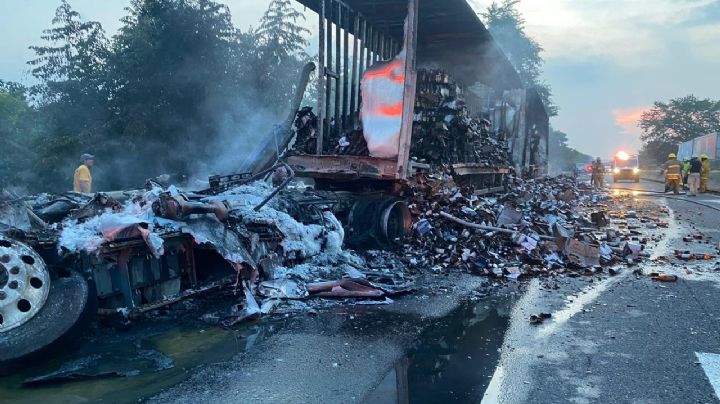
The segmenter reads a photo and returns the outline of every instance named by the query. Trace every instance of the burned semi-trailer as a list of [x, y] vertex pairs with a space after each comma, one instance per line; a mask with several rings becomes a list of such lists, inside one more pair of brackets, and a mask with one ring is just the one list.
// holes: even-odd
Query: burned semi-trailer
[[[422, 0], [389, 0], [381, 2], [320, 0], [297, 0], [318, 13], [319, 66], [316, 83], [318, 102], [316, 107], [307, 107], [299, 112], [295, 145], [284, 158], [299, 176], [312, 177], [319, 188], [352, 193], [351, 198], [362, 200], [367, 189], [373, 191], [373, 199], [384, 198], [389, 206], [396, 197], [403, 181], [416, 173], [447, 166], [459, 184], [475, 186], [477, 194], [502, 191], [509, 173], [527, 178], [544, 175], [547, 167], [548, 139], [548, 115], [536, 91], [524, 89], [518, 74], [470, 6], [465, 0], [454, 0], [440, 3]], [[401, 222], [403, 217], [385, 213], [374, 218], [378, 228], [388, 227], [386, 221]], [[349, 235], [358, 229], [349, 222]], [[397, 238], [383, 233], [375, 238]], [[403, 210], [399, 206], [394, 212], [399, 216]]]
[[512, 168], [517, 175], [530, 177], [544, 174], [547, 162], [548, 116], [537, 92], [524, 89], [519, 76], [470, 6], [465, 0], [454, 0], [441, 3], [421, 0], [389, 0], [380, 2], [320, 0], [298, 0], [302, 4], [318, 13], [320, 43], [317, 85], [318, 103], [311, 120], [318, 125], [309, 137], [301, 137], [301, 148], [286, 160], [300, 174], [319, 179], [324, 183], [360, 179], [391, 181], [403, 180], [417, 170], [433, 165], [450, 165], [458, 177], [474, 176], [483, 180], [477, 186], [486, 189], [501, 183], [499, 179]]

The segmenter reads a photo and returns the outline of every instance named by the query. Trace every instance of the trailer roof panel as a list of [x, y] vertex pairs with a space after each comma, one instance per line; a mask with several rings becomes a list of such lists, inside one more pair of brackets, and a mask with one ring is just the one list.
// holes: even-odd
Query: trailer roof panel
[[[418, 65], [435, 64], [444, 69], [465, 86], [480, 82], [500, 90], [522, 88], [522, 83], [516, 71], [475, 12], [466, 0], [419, 0], [418, 27]], [[380, 30], [400, 41], [402, 40], [404, 23], [407, 11], [407, 0], [343, 0], [342, 3], [360, 14], [370, 23]], [[301, 4], [316, 12], [319, 10], [320, 0], [296, 0]]]

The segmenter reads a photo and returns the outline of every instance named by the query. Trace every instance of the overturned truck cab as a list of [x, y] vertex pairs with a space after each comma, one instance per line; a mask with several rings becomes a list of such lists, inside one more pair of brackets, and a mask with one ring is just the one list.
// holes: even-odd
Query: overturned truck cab
[[343, 228], [330, 212], [338, 202], [333, 195], [311, 190], [283, 190], [250, 176], [217, 184], [206, 191], [190, 192], [150, 183], [146, 189], [115, 193], [116, 199], [105, 194], [86, 195], [71, 193], [20, 198], [15, 196], [0, 199], [0, 362], [4, 369], [45, 357], [50, 352], [75, 340], [97, 313], [124, 321], [192, 296], [225, 287], [247, 290], [259, 278], [272, 278], [272, 273], [278, 266], [289, 266], [325, 251], [340, 250], [343, 237]]

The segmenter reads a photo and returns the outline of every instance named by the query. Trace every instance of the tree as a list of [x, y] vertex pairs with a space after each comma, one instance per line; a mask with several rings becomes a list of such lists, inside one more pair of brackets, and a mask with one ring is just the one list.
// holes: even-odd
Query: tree
[[652, 160], [659, 161], [664, 160], [668, 153], [677, 151], [678, 144], [709, 133], [720, 132], [720, 102], [709, 99], [699, 99], [692, 94], [684, 97], [672, 99], [668, 102], [655, 102], [652, 108], [642, 114], [639, 125], [642, 131], [641, 139], [643, 143], [643, 155]]
[[[221, 112], [231, 108], [231, 101], [247, 82], [247, 49], [240, 47], [239, 33], [232, 24], [227, 6], [208, 0], [133, 0], [123, 26], [114, 41], [109, 62], [112, 93], [112, 108], [115, 115], [114, 130], [119, 136], [107, 140], [105, 147], [108, 153], [132, 154], [136, 161], [124, 181], [137, 183], [148, 177], [166, 173], [188, 174], [196, 162], [210, 157], [206, 146], [218, 136]], [[127, 164], [127, 160], [119, 159], [116, 164]]]
[[311, 33], [308, 29], [298, 24], [299, 20], [305, 21], [304, 16], [292, 6], [292, 0], [272, 0], [262, 18], [259, 27], [256, 32], [260, 45], [279, 62], [283, 59], [289, 56], [300, 55], [304, 53], [304, 49], [309, 44], [305, 36]]
[[46, 102], [51, 102], [65, 97], [92, 96], [103, 91], [104, 68], [108, 49], [108, 42], [105, 37], [103, 28], [99, 22], [91, 21], [83, 21], [78, 13], [72, 9], [67, 0], [62, 0], [61, 4], [56, 11], [52, 28], [44, 30], [41, 38], [48, 43], [42, 46], [33, 46], [29, 48], [35, 52], [36, 58], [28, 62], [31, 67], [31, 73], [43, 84], [39, 87]]
[[541, 53], [543, 49], [540, 44], [528, 36], [525, 30], [525, 21], [521, 14], [516, 7], [520, 0], [504, 0], [500, 3], [493, 2], [482, 15], [489, 30], [517, 71], [525, 87], [535, 89], [541, 97], [548, 112], [549, 116], [556, 116], [559, 110], [552, 100], [550, 85], [540, 79], [544, 62]]
[[30, 91], [39, 104], [38, 119], [45, 130], [45, 136], [36, 140], [32, 149], [39, 154], [34, 170], [44, 176], [37, 182], [46, 186], [45, 190], [53, 191], [66, 189], [72, 176], [73, 166], [81, 152], [95, 148], [99, 139], [107, 136], [107, 124], [111, 117], [108, 108], [109, 91], [106, 82], [106, 72], [109, 42], [105, 37], [102, 27], [98, 22], [82, 20], [79, 14], [73, 10], [67, 1], [63, 0], [56, 11], [52, 28], [43, 31], [44, 45], [30, 47], [35, 53], [35, 58], [29, 61], [31, 72], [40, 82]]
[[28, 182], [33, 179], [28, 177], [27, 171], [33, 160], [37, 157], [33, 151], [32, 144], [37, 134], [37, 125], [34, 125], [36, 112], [29, 104], [27, 98], [27, 89], [20, 84], [0, 81], [0, 138], [4, 147], [4, 152], [0, 154], [0, 189], [10, 186], [16, 186], [27, 187]]
[[[186, 175], [230, 172], [235, 169], [256, 142], [272, 129], [278, 115], [287, 113], [286, 100], [290, 100], [305, 54], [307, 30], [298, 24], [303, 15], [293, 9], [289, 0], [274, 0], [256, 31], [241, 32], [233, 26], [228, 7], [213, 0], [132, 0], [117, 35], [108, 41], [99, 23], [84, 20], [63, 0], [57, 10], [50, 29], [44, 30], [41, 45], [30, 47], [36, 54], [29, 64], [39, 84], [20, 96], [15, 93], [9, 99], [3, 91], [0, 102], [25, 108], [20, 122], [33, 122], [34, 131], [22, 130], [22, 144], [37, 152], [33, 165], [20, 161], [18, 167], [31, 167], [38, 179], [36, 190], [58, 191], [67, 189], [80, 153], [87, 151], [98, 155], [98, 164], [94, 167], [96, 188], [101, 190], [140, 186], [147, 178], [166, 173]], [[36, 97], [28, 104], [27, 94]], [[8, 155], [9, 159], [26, 157]]]
[[[261, 20], [259, 28], [255, 33], [257, 37], [259, 48], [259, 63], [261, 67], [257, 71], [257, 83], [258, 89], [270, 105], [276, 106], [273, 110], [277, 115], [286, 113], [289, 106], [287, 101], [292, 99], [295, 89], [295, 83], [304, 63], [311, 58], [303, 51], [309, 44], [306, 38], [310, 31], [298, 23], [306, 18], [293, 7], [291, 0], [272, 0]], [[282, 100], [286, 103], [278, 102]]]
[[568, 138], [566, 133], [551, 128], [549, 135], [549, 163], [552, 168], [562, 171], [570, 171], [574, 169], [575, 164], [582, 163], [589, 163], [593, 158], [572, 148], [567, 145]]

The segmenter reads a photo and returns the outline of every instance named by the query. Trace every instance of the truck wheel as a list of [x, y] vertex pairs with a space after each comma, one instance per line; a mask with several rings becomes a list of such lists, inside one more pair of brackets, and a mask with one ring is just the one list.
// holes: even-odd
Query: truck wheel
[[402, 239], [413, 224], [410, 212], [405, 202], [392, 197], [366, 197], [357, 199], [353, 204], [348, 216], [347, 224], [350, 229], [346, 240], [349, 245], [359, 248], [369, 248], [378, 249], [395, 248], [402, 245]]
[[0, 238], [0, 366], [0, 372], [7, 370], [11, 367], [36, 358], [50, 350], [54, 345], [67, 341], [89, 321], [94, 313], [95, 302], [91, 298], [91, 289], [83, 276], [75, 272], [69, 272], [68, 276], [51, 279], [44, 262], [40, 256], [27, 245], [10, 239]]

